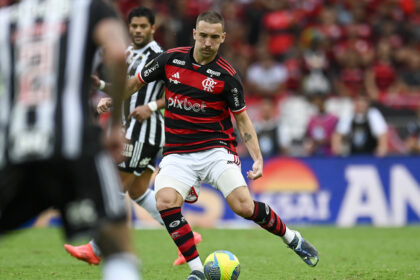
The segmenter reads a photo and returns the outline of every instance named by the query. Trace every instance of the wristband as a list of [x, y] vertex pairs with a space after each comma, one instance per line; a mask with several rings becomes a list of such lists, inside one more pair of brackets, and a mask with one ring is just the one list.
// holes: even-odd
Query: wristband
[[101, 80], [100, 79], [100, 84], [98, 89], [101, 90], [103, 90], [104, 89], [106, 84], [105, 81]]
[[157, 102], [155, 101], [153, 101], [147, 104], [151, 111], [153, 112], [157, 110], [158, 109]]

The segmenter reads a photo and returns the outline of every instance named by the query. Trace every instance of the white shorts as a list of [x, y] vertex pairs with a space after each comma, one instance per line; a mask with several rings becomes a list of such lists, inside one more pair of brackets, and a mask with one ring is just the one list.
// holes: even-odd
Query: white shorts
[[155, 180], [155, 191], [157, 192], [161, 189], [167, 187], [173, 188], [179, 192], [185, 200], [191, 192], [196, 192], [198, 197], [201, 181], [211, 185], [222, 192], [226, 198], [234, 189], [243, 186], [247, 186], [246, 182], [241, 171], [239, 156], [229, 153], [225, 148], [214, 148], [202, 152], [179, 154], [170, 154], [165, 156], [159, 165], [160, 169]]

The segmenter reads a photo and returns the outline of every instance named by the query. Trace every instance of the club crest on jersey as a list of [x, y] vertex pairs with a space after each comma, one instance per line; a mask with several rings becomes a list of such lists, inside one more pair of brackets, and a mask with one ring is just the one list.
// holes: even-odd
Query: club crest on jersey
[[203, 89], [208, 92], [213, 92], [214, 88], [217, 83], [218, 82], [216, 82], [211, 78], [209, 77], [202, 81], [202, 83]]

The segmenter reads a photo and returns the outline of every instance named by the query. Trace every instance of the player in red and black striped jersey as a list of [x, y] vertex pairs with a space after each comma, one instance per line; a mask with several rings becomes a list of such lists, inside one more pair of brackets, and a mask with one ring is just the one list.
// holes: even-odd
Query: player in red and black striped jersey
[[166, 108], [165, 115], [166, 127], [165, 131], [166, 141], [164, 148], [164, 155], [175, 153], [184, 153], [195, 152], [218, 147], [223, 147], [234, 153], [236, 144], [231, 116], [229, 110], [236, 115], [246, 110], [242, 84], [237, 72], [228, 62], [218, 55], [207, 64], [201, 65], [194, 60], [193, 53], [194, 49], [190, 47], [172, 49], [155, 59], [147, 69], [137, 75], [144, 84], [161, 78], [165, 83]]
[[160, 170], [155, 180], [156, 202], [167, 230], [187, 261], [192, 271], [187, 279], [204, 279], [203, 267], [196, 248], [191, 229], [181, 212], [181, 205], [193, 195], [198, 196], [200, 182], [207, 182], [222, 192], [233, 211], [244, 218], [252, 220], [268, 231], [279, 236], [310, 266], [315, 266], [319, 260], [316, 249], [302, 238], [299, 233], [288, 228], [277, 215], [267, 204], [253, 200], [241, 171], [240, 162], [235, 150], [236, 139], [231, 118], [231, 112], [236, 120], [237, 127], [254, 162], [253, 169], [247, 172], [247, 177], [252, 180], [258, 179], [263, 174], [263, 160], [255, 130], [247, 114], [242, 84], [236, 70], [228, 62], [218, 55], [219, 48], [226, 38], [223, 18], [216, 12], [208, 11], [199, 15], [193, 34], [195, 42], [194, 47], [182, 47], [168, 50], [146, 65], [136, 79], [129, 79], [129, 92], [133, 92], [143, 85], [156, 80], [163, 80], [165, 84], [165, 137], [164, 156], [160, 164]]

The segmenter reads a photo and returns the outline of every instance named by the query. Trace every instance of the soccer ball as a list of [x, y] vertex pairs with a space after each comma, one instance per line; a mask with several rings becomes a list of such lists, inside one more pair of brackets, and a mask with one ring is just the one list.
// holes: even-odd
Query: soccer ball
[[228, 251], [222, 250], [224, 251], [216, 251], [210, 254], [206, 259], [204, 263], [204, 273], [207, 279], [208, 280], [234, 280], [238, 279], [240, 272], [240, 264], [238, 258], [232, 253]]

